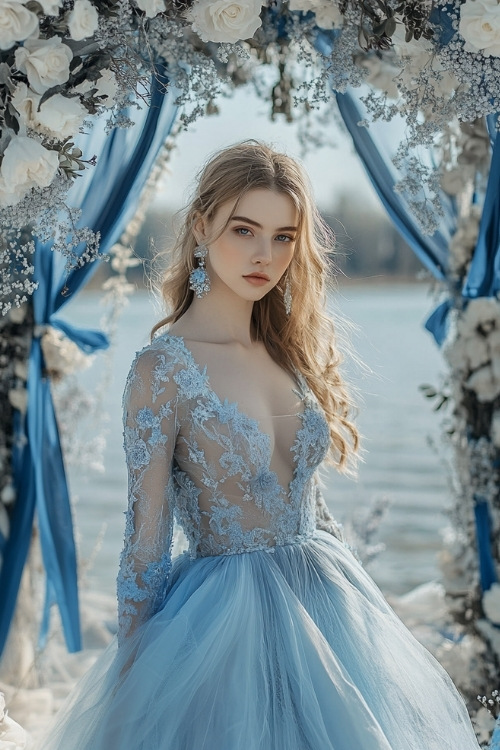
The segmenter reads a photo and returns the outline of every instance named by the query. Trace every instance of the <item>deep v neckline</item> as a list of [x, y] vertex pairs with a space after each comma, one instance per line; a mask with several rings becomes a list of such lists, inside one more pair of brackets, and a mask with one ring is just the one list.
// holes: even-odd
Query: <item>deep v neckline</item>
[[[261, 436], [267, 438], [268, 458], [268, 469], [278, 478], [277, 473], [270, 467], [275, 453], [271, 449], [272, 438], [266, 431], [262, 430], [259, 420], [243, 412], [236, 401], [223, 400], [212, 387], [209, 375], [207, 373], [207, 364], [203, 368], [197, 361], [193, 353], [186, 343], [183, 336], [173, 334], [166, 332], [165, 336], [171, 339], [176, 340], [181, 344], [189, 363], [204, 380], [206, 392], [213, 397], [220, 408], [232, 408], [234, 414], [243, 419]], [[298, 447], [299, 435], [304, 423], [304, 418], [310, 408], [306, 401], [306, 395], [304, 387], [298, 374], [296, 375], [297, 389], [292, 388], [291, 392], [297, 394], [303, 405], [303, 411], [293, 415], [282, 415], [298, 417], [300, 422], [295, 434], [290, 450], [293, 454], [293, 468], [292, 477], [286, 490], [282, 484], [278, 482], [289, 502], [291, 502], [299, 464], [298, 457]]]

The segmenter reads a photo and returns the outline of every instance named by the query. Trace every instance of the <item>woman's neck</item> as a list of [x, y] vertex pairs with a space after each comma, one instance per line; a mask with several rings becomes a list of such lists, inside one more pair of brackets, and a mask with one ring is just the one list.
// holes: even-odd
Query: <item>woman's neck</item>
[[188, 339], [221, 343], [237, 342], [244, 346], [251, 346], [253, 342], [251, 334], [251, 316], [254, 303], [231, 294], [219, 293], [223, 290], [219, 290], [216, 294], [209, 293], [201, 299], [194, 297], [193, 301], [184, 315], [172, 325], [170, 329], [173, 335], [177, 333]]

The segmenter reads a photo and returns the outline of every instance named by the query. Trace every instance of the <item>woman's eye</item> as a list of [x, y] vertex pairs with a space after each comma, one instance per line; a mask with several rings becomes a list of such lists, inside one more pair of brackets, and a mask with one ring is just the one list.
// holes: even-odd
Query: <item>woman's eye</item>
[[287, 242], [291, 242], [295, 239], [294, 238], [287, 235], [278, 235], [276, 238], [277, 240]]
[[243, 227], [241, 227], [234, 230], [238, 233], [244, 233], [240, 236], [248, 236], [251, 232], [252, 231], [247, 228]]

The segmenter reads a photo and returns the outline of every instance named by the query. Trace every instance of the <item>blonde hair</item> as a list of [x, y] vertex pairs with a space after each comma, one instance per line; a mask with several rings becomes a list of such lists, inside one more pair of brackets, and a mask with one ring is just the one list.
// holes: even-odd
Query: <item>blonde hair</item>
[[[334, 236], [315, 206], [309, 181], [301, 166], [293, 159], [256, 140], [248, 140], [224, 149], [211, 158], [198, 176], [198, 185], [192, 201], [184, 210], [183, 223], [173, 248], [171, 262], [161, 282], [161, 294], [171, 313], [152, 328], [151, 337], [162, 327], [178, 320], [190, 306], [194, 293], [189, 287], [189, 274], [195, 266], [194, 251], [197, 245], [193, 230], [194, 224], [201, 218], [206, 225], [211, 221], [220, 207], [231, 200], [235, 201], [231, 214], [218, 236], [224, 231], [242, 196], [250, 190], [264, 188], [288, 195], [292, 199], [298, 215], [298, 229], [292, 261], [279, 283], [260, 300], [254, 303], [252, 315], [252, 334], [255, 340], [261, 340], [272, 358], [293, 376], [296, 370], [301, 373], [323, 409], [329, 425], [331, 440], [329, 459], [342, 472], [350, 472], [358, 448], [359, 434], [352, 420], [353, 403], [339, 371], [341, 359], [337, 346], [333, 322], [325, 313], [328, 254], [333, 250]], [[286, 279], [290, 281], [293, 299], [291, 314], [287, 317], [283, 300]]]

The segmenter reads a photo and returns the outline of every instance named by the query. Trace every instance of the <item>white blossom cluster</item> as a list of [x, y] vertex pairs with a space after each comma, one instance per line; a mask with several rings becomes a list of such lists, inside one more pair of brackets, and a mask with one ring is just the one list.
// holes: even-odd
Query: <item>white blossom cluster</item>
[[48, 375], [55, 381], [60, 380], [66, 376], [80, 370], [88, 368], [92, 363], [93, 359], [93, 355], [84, 354], [79, 347], [59, 330], [51, 326], [47, 326], [40, 330], [35, 327], [34, 334], [40, 336], [45, 366]]
[[500, 583], [493, 583], [491, 587], [483, 595], [482, 599], [483, 609], [486, 616], [494, 625], [500, 625]]
[[[278, 24], [291, 36], [309, 35], [312, 29], [337, 29], [340, 35], [334, 47], [347, 46], [348, 52], [368, 72], [368, 80], [391, 99], [403, 98], [400, 109], [416, 115], [417, 108], [431, 119], [436, 118], [436, 101], [455, 99], [460, 84], [453, 72], [444, 68], [439, 43], [415, 34], [407, 40], [408, 23], [399, 5], [386, 4], [395, 21], [384, 29], [386, 45], [376, 49], [376, 37], [371, 38], [371, 49], [360, 50], [361, 9], [357, 0], [344, 3], [328, 0], [274, 0], [265, 3], [260, 0], [196, 0], [180, 4], [158, 0], [108, 0], [98, 3], [87, 0], [43, 0], [37, 4], [18, 0], [0, 0], [0, 107], [4, 112], [0, 152], [0, 207], [15, 205], [34, 187], [47, 188], [61, 168], [72, 176], [85, 167], [81, 154], [61, 147], [78, 133], [89, 115], [102, 114], [123, 100], [123, 93], [131, 94], [140, 79], [152, 69], [156, 59], [147, 59], [143, 49], [155, 52], [155, 45], [148, 45], [150, 32], [155, 35], [160, 20], [164, 55], [169, 63], [191, 64], [194, 52], [204, 44], [242, 47], [242, 41], [263, 48], [276, 43]], [[453, 39], [484, 59], [500, 58], [500, 28], [496, 0], [467, 0], [460, 8], [460, 23]], [[352, 64], [334, 68], [346, 85], [353, 82]], [[384, 13], [379, 7], [374, 10], [373, 25], [384, 23]], [[320, 64], [332, 74], [332, 60], [320, 57]], [[220, 78], [227, 76], [227, 66], [218, 65]], [[122, 52], [129, 52], [125, 67]], [[184, 46], [174, 41], [183, 37]], [[418, 90], [417, 101], [410, 100]]]
[[[468, 301], [465, 309], [457, 315], [454, 332], [445, 344], [443, 352], [451, 368], [458, 376], [464, 387], [474, 392], [481, 403], [492, 402], [500, 395], [500, 301], [495, 298], [482, 297]], [[493, 429], [495, 444], [500, 448], [500, 421], [498, 427]], [[494, 415], [494, 426], [498, 420]]]
[[9, 716], [6, 707], [4, 694], [0, 692], [0, 747], [4, 750], [25, 750], [30, 743], [26, 731], [16, 722]]
[[[468, 0], [449, 5], [452, 37], [442, 41], [439, 28], [426, 35], [410, 16], [415, 3], [392, 0], [368, 0], [362, 8], [358, 0], [215, 0], [106, 0], [98, 3], [93, 0], [0, 0], [0, 223], [18, 229], [26, 225], [27, 204], [30, 218], [39, 217], [51, 204], [54, 184], [64, 184], [63, 197], [77, 174], [87, 167], [91, 156], [74, 147], [74, 138], [93, 116], [107, 116], [109, 127], [131, 125], [121, 110], [163, 59], [170, 78], [180, 92], [179, 102], [192, 107], [189, 115], [183, 114], [186, 123], [212, 109], [222, 84], [246, 82], [256, 64], [272, 58], [272, 49], [284, 49], [318, 74], [295, 84], [295, 99], [291, 84], [280, 86], [289, 100], [281, 110], [289, 116], [292, 107], [304, 102], [315, 105], [328, 98], [332, 85], [340, 90], [367, 79], [379, 94], [366, 100], [372, 117], [405, 113], [414, 141], [430, 145], [439, 129], [469, 106], [471, 100], [485, 112], [498, 110], [497, 96], [485, 89], [478, 101], [470, 66], [481, 72], [481, 83], [487, 70], [500, 71], [500, 30], [496, 0]], [[337, 32], [331, 53], [318, 55], [313, 49], [317, 30]], [[464, 76], [452, 58], [454, 49], [461, 49], [468, 64]], [[419, 212], [429, 231], [433, 229], [432, 212]], [[429, 10], [428, 29], [434, 20]], [[283, 84], [290, 83], [285, 69]]]
[[99, 15], [96, 7], [88, 0], [76, 0], [69, 11], [61, 0], [44, 0], [39, 4], [21, 2], [17, 0], [0, 0], [0, 109], [3, 121], [0, 145], [0, 208], [16, 205], [34, 188], [48, 188], [59, 171], [79, 170], [84, 166], [80, 159], [81, 153], [64, 147], [80, 130], [87, 116], [113, 106], [117, 83], [113, 70], [105, 67], [94, 38], [99, 26]]

